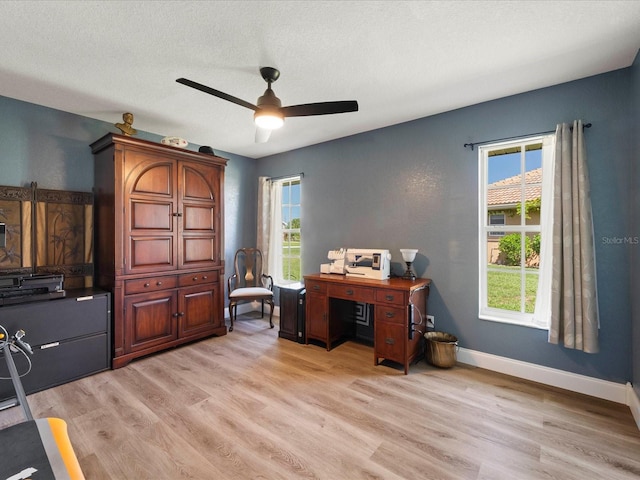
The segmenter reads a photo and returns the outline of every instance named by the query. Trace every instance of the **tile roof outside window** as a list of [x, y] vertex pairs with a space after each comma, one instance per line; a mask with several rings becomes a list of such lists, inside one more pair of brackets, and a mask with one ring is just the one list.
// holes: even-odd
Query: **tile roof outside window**
[[[488, 186], [487, 197], [487, 206], [498, 206], [515, 205], [521, 201], [520, 194], [521, 175], [517, 175], [493, 183]], [[528, 186], [525, 189], [525, 201], [540, 198], [541, 194], [542, 168], [538, 168], [525, 173], [525, 181]]]

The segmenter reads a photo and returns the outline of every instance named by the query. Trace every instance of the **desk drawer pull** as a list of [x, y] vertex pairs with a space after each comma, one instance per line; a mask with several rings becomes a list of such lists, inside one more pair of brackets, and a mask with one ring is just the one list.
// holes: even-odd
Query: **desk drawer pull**
[[320, 290], [320, 286], [318, 285], [313, 285], [313, 289], [317, 291]]
[[395, 340], [396, 339], [387, 337], [386, 339], [385, 337], [385, 343], [389, 345], [393, 345], [395, 344]]
[[395, 316], [394, 312], [390, 311], [386, 311], [385, 314], [386, 317], [389, 318], [394, 318]]
[[349, 290], [346, 290], [346, 294], [349, 295], [353, 295], [354, 293], [355, 292], [351, 289], [347, 289]]
[[386, 300], [391, 302], [392, 301], [394, 300], [394, 296], [392, 295], [386, 295]]

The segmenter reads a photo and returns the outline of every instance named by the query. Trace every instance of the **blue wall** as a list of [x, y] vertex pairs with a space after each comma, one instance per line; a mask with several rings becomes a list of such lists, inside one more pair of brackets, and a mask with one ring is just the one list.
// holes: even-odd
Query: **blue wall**
[[[329, 249], [340, 247], [385, 248], [391, 249], [395, 273], [403, 272], [399, 248], [419, 248], [415, 266], [418, 275], [434, 280], [429, 300], [430, 314], [435, 315], [436, 328], [457, 335], [462, 347], [617, 382], [626, 382], [631, 380], [631, 357], [630, 246], [609, 244], [607, 238], [628, 236], [631, 205], [631, 163], [634, 146], [631, 68], [490, 102], [262, 159], [258, 163], [258, 174], [279, 175], [303, 172], [303, 269], [305, 273], [317, 272]], [[586, 136], [595, 226], [599, 299], [601, 316], [600, 354], [587, 354], [548, 344], [546, 331], [478, 320], [477, 169], [477, 152], [463, 147], [466, 142], [488, 140], [553, 130], [558, 122], [572, 122], [575, 118], [593, 123]]]
[[[462, 347], [618, 382], [632, 380], [632, 314], [630, 261], [639, 272], [638, 247], [609, 244], [605, 238], [639, 235], [637, 218], [639, 174], [634, 149], [638, 149], [637, 115], [630, 100], [640, 98], [638, 59], [633, 67], [549, 88], [518, 95], [262, 159], [256, 161], [213, 149], [229, 161], [225, 176], [225, 257], [229, 271], [236, 248], [255, 244], [257, 175], [277, 176], [303, 172], [303, 272], [317, 272], [329, 249], [342, 246], [388, 248], [392, 251], [395, 274], [403, 272], [399, 248], [416, 248], [420, 250], [415, 266], [418, 275], [433, 278], [429, 312], [435, 316], [437, 328], [458, 335]], [[553, 130], [556, 124], [580, 118], [594, 124], [586, 133], [597, 245], [598, 286], [601, 315], [601, 353], [590, 355], [547, 344], [545, 331], [482, 321], [477, 318], [478, 259], [477, 234], [477, 152], [463, 148], [464, 143]], [[115, 128], [111, 124], [11, 99], [0, 96], [0, 185], [24, 186], [35, 180], [41, 188], [90, 191], [93, 185], [93, 162], [89, 144]], [[634, 299], [634, 344], [639, 345], [638, 299]], [[633, 377], [637, 389], [640, 384], [640, 361], [635, 351]], [[145, 132], [136, 124], [142, 138], [158, 141], [162, 136]], [[633, 291], [639, 291], [636, 277]]]
[[0, 96], [0, 185], [13, 186], [27, 186], [36, 181], [41, 188], [82, 191], [91, 191], [93, 184], [93, 159], [89, 144], [109, 131], [116, 131], [115, 127], [111, 130], [109, 124], [95, 120]]
[[233, 263], [235, 251], [239, 248], [255, 246], [257, 233], [257, 190], [258, 186], [256, 170], [256, 160], [219, 151], [214, 148], [215, 153], [229, 160], [225, 173], [225, 269], [227, 278], [233, 271]]

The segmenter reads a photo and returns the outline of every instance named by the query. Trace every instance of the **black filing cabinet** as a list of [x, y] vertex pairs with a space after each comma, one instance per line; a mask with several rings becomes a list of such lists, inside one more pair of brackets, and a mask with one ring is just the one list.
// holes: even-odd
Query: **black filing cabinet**
[[279, 337], [298, 342], [299, 343], [305, 343], [305, 286], [301, 283], [293, 283], [295, 284], [284, 285], [279, 287], [280, 313], [280, 324]]
[[[0, 307], [0, 323], [8, 332], [10, 336], [20, 329], [25, 331], [24, 341], [30, 345], [34, 354], [28, 356], [32, 367], [28, 374], [24, 375], [29, 369], [29, 363], [21, 353], [14, 353], [13, 357], [19, 374], [26, 394], [32, 393], [69, 382], [111, 368], [111, 325], [110, 296], [108, 292], [90, 289], [83, 290], [66, 290], [66, 297], [54, 300], [30, 302]], [[2, 360], [0, 368], [0, 399], [13, 398], [15, 394], [11, 380], [5, 378], [9, 377], [6, 365]]]

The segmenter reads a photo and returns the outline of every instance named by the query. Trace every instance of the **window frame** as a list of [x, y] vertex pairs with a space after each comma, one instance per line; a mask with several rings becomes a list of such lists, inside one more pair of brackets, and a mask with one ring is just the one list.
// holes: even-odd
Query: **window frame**
[[[275, 285], [287, 285], [301, 281], [302, 269], [302, 228], [285, 228], [282, 213], [286, 207], [290, 213], [293, 208], [298, 208], [300, 215], [300, 222], [302, 215], [302, 175], [294, 175], [272, 180], [280, 190], [281, 194], [278, 196], [280, 204], [277, 207], [281, 213], [277, 221], [281, 225], [275, 225], [276, 233], [278, 237], [278, 260], [276, 263], [278, 266], [278, 272], [276, 276], [273, 275]], [[285, 244], [284, 235], [287, 234], [291, 235], [298, 233], [300, 240], [300, 247], [298, 255], [291, 255], [290, 248], [288, 254], [284, 253]], [[300, 194], [299, 203], [290, 203], [292, 198], [290, 194], [287, 204], [282, 194], [286, 185], [290, 187], [296, 184], [300, 185]], [[285, 264], [289, 266], [289, 277], [291, 270], [291, 259], [298, 259], [300, 267], [298, 275], [301, 279], [296, 279], [284, 278], [284, 272]], [[289, 225], [292, 218], [290, 217]]]
[[[479, 275], [478, 314], [480, 319], [542, 329], [549, 329], [550, 307], [551, 270], [552, 266], [551, 251], [552, 229], [551, 219], [553, 196], [553, 147], [555, 143], [555, 134], [544, 134], [519, 138], [514, 140], [490, 143], [479, 146], [478, 154], [479, 182], [478, 234], [479, 256]], [[527, 146], [542, 144], [541, 160], [542, 174], [541, 204], [542, 204], [540, 225], [527, 224], [523, 209], [519, 225], [491, 225], [489, 218], [488, 199], [489, 185], [488, 181], [490, 152], [520, 148], [521, 161], [520, 176], [527, 172], [525, 163]], [[494, 234], [501, 233], [520, 233], [521, 236], [539, 233], [545, 244], [541, 245], [540, 264], [537, 274], [538, 282], [534, 313], [525, 313], [524, 300], [521, 300], [521, 311], [512, 311], [488, 306], [488, 284], [487, 275], [491, 270], [488, 261], [488, 245], [490, 237], [494, 241], [500, 237]], [[519, 273], [522, 296], [525, 290], [526, 266], [523, 261]], [[520, 188], [524, 190], [527, 184], [523, 178]], [[521, 241], [521, 250], [526, 246]], [[520, 258], [524, 258], [523, 251]]]

